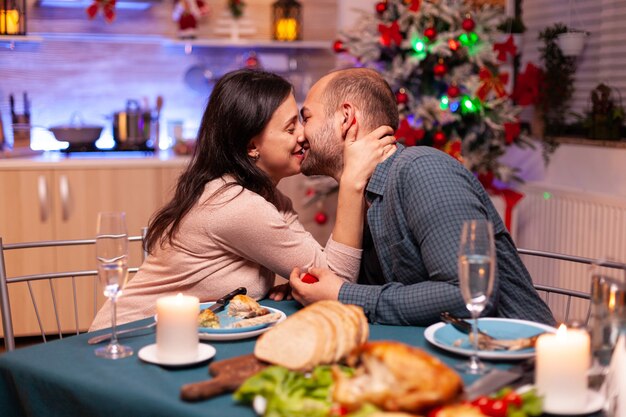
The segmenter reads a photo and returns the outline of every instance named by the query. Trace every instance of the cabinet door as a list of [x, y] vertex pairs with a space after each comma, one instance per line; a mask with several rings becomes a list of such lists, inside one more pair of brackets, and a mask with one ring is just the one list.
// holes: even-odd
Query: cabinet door
[[178, 179], [186, 167], [186, 161], [184, 164], [178, 167], [160, 168], [160, 205], [161, 206], [168, 202], [173, 197]]
[[[0, 171], [0, 235], [4, 244], [51, 240], [54, 239], [54, 225], [52, 177], [49, 171], [19, 170], [21, 171]], [[5, 251], [5, 263], [7, 275], [11, 277], [52, 271], [55, 266], [54, 249], [23, 249], [25, 250]], [[9, 285], [10, 298], [14, 330], [17, 335], [37, 334], [39, 329], [28, 289], [25, 283]], [[33, 296], [38, 300], [50, 299], [47, 281], [32, 284]]]

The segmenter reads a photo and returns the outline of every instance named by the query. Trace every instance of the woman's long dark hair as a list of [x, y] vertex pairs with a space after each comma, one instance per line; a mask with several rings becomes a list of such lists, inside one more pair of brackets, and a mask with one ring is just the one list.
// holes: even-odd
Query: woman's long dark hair
[[[277, 75], [261, 71], [244, 69], [225, 74], [215, 85], [202, 118], [196, 146], [192, 159], [178, 181], [173, 199], [158, 211], [150, 221], [144, 247], [150, 253], [157, 243], [162, 245], [166, 240], [171, 244], [183, 218], [199, 200], [207, 183], [226, 174], [232, 175], [237, 184], [259, 194], [274, 204], [275, 188], [269, 177], [253, 163], [247, 154], [247, 147], [251, 139], [262, 132], [275, 111], [291, 93], [292, 87], [286, 80]], [[226, 189], [222, 187], [218, 192], [222, 192]]]

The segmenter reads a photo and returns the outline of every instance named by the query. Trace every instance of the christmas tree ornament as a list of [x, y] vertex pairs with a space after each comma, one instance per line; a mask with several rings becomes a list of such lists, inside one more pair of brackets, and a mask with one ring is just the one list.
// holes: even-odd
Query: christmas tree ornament
[[439, 130], [433, 134], [433, 142], [434, 146], [439, 148], [443, 146], [447, 141], [447, 139], [446, 134], [441, 130]]
[[476, 25], [474, 20], [472, 19], [471, 15], [468, 14], [464, 20], [462, 22], [462, 29], [466, 31], [466, 32], [470, 32], [473, 31]]
[[445, 146], [444, 148], [444, 152], [445, 152], [461, 162], [463, 161], [462, 155], [461, 152], [462, 146], [462, 142], [459, 140], [454, 140], [452, 141], [448, 141]]
[[308, 188], [307, 188], [305, 192], [305, 196], [309, 197], [313, 197], [316, 193], [316, 190], [314, 188], [310, 187]]
[[328, 220], [328, 218], [327, 214], [323, 211], [319, 211], [315, 214], [314, 219], [314, 220], [317, 224], [322, 225], [326, 224]]
[[403, 88], [401, 88], [396, 94], [396, 99], [397, 103], [402, 105], [407, 103], [409, 99], [408, 94], [407, 94], [405, 89]]
[[515, 122], [511, 123], [504, 123], [505, 135], [505, 139], [507, 144], [511, 144], [517, 139], [521, 132], [521, 126], [519, 122]]
[[448, 46], [451, 51], [456, 52], [460, 47], [461, 46], [460, 42], [455, 39], [449, 39], [448, 42]]
[[335, 53], [341, 53], [346, 52], [346, 50], [344, 44], [341, 40], [336, 40], [333, 44], [333, 49]]
[[116, 16], [115, 5], [116, 7], [116, 0], [94, 0], [86, 9], [86, 13], [89, 19], [94, 19], [100, 9], [102, 9], [102, 11], [104, 18], [107, 23], [112, 23]]
[[460, 94], [460, 90], [457, 84], [453, 83], [449, 85], [447, 89], [447, 96], [450, 98], [455, 98], [459, 96]]
[[393, 21], [389, 26], [382, 24], [378, 24], [378, 30], [381, 35], [380, 39], [380, 43], [385, 46], [390, 47], [392, 42], [399, 46], [403, 39], [399, 29], [399, 25], [397, 21]]
[[507, 54], [511, 55], [511, 57], [515, 57], [517, 53], [517, 48], [514, 43], [513, 37], [511, 34], [504, 43], [496, 43], [493, 45], [493, 49], [497, 54], [497, 59], [502, 62], [505, 62], [507, 58]]
[[437, 32], [435, 28], [433, 27], [429, 27], [424, 30], [424, 36], [430, 40], [432, 42], [437, 36]]
[[395, 136], [398, 140], [402, 141], [405, 146], [414, 146], [424, 138], [425, 134], [424, 129], [416, 129], [411, 126], [406, 118], [405, 118], [400, 121], [399, 128], [395, 131]]
[[433, 74], [437, 77], [443, 77], [447, 72], [447, 67], [444, 62], [443, 59], [440, 58], [438, 62], [433, 68]]
[[405, 3], [406, 4], [408, 5], [408, 10], [412, 12], [417, 13], [419, 10], [421, 6], [422, 0], [406, 0]]
[[485, 100], [490, 91], [494, 90], [496, 97], [501, 98], [507, 96], [505, 86], [508, 81], [508, 73], [504, 73], [495, 75], [486, 67], [482, 67], [479, 72], [479, 76], [481, 83], [475, 95], [482, 101], [486, 101]]
[[387, 2], [385, 1], [380, 1], [382, 2], [378, 2], [375, 6], [376, 11], [380, 14], [384, 13], [387, 9]]

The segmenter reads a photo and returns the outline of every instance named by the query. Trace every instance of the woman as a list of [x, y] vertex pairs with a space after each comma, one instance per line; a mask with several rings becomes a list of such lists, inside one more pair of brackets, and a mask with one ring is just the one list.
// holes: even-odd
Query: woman
[[[197, 146], [190, 164], [179, 179], [173, 199], [156, 213], [149, 225], [145, 243], [149, 255], [140, 270], [124, 289], [117, 303], [118, 324], [152, 316], [155, 312], [157, 298], [167, 294], [181, 293], [198, 296], [202, 302], [216, 299], [240, 286], [246, 287], [250, 296], [258, 299], [267, 295], [273, 285], [276, 274], [287, 277], [295, 265], [304, 269], [314, 266], [328, 267], [344, 279], [354, 281], [358, 275], [364, 207], [363, 188], [380, 159], [384, 147], [394, 142], [391, 128], [383, 127], [356, 141], [356, 126], [350, 129], [346, 137], [345, 156], [350, 171], [344, 173], [341, 181], [336, 225], [326, 247], [322, 248], [299, 222], [289, 199], [277, 190], [276, 186], [282, 178], [297, 174], [306, 155], [307, 146], [291, 85], [279, 76], [261, 71], [239, 70], [224, 75], [216, 84], [202, 119]], [[108, 301], [95, 318], [90, 331], [110, 326], [110, 306]]]

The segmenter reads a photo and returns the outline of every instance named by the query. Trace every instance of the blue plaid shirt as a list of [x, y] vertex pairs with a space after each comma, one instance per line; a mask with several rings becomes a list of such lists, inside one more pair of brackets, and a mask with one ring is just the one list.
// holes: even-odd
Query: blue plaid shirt
[[398, 150], [376, 168], [366, 189], [366, 198], [372, 203], [367, 213], [367, 219], [383, 274], [382, 285], [342, 284], [339, 295], [340, 301], [361, 306], [371, 322], [387, 324], [426, 326], [438, 321], [441, 312], [448, 311], [456, 315], [465, 316], [469, 315], [460, 292], [458, 278], [457, 254], [462, 225], [467, 219], [487, 219], [493, 222], [497, 255], [496, 280], [489, 307], [484, 311], [486, 315], [523, 319], [551, 324], [555, 321], [548, 307], [540, 298], [532, 285], [531, 277], [522, 262], [511, 238], [485, 190], [472, 173], [450, 156], [433, 148], [423, 146], [406, 148], [400, 145]]

